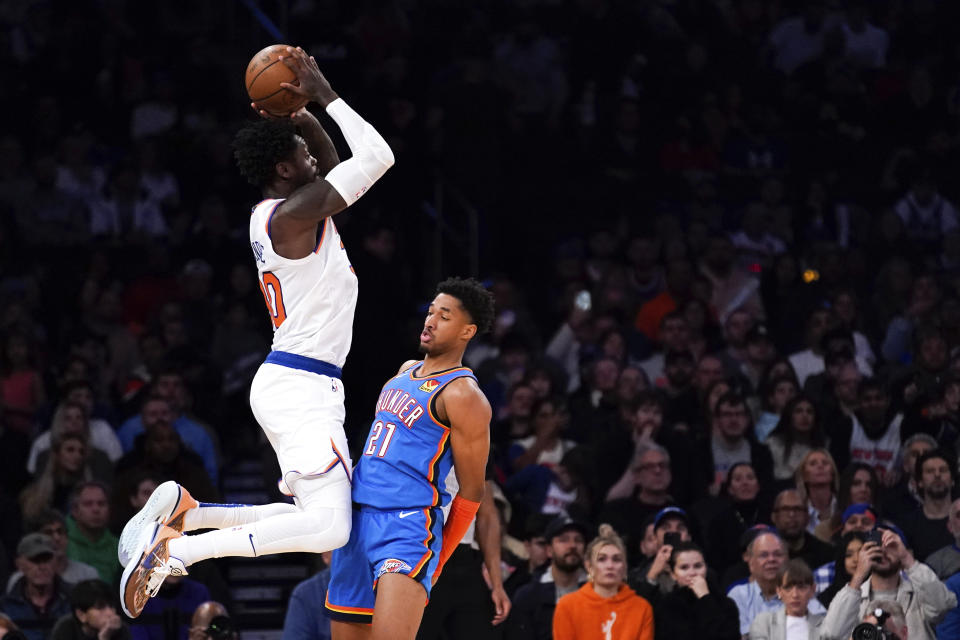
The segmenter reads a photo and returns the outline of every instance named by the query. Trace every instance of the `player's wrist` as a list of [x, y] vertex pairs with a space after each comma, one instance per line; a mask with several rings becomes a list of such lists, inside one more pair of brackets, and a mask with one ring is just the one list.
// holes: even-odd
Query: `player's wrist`
[[330, 105], [338, 100], [341, 100], [340, 96], [332, 90], [325, 91], [318, 91], [313, 100], [326, 110]]

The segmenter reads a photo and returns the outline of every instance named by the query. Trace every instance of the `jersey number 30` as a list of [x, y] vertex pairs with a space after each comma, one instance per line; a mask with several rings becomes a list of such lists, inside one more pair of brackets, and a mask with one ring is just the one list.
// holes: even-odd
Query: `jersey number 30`
[[260, 287], [272, 322], [275, 329], [279, 328], [286, 318], [286, 313], [284, 305], [282, 291], [279, 279], [271, 272], [267, 271], [262, 274], [262, 278], [260, 282]]
[[[377, 421], [373, 426], [368, 445], [364, 453], [367, 457], [375, 454], [379, 457], [384, 457], [390, 444], [396, 428], [396, 424], [390, 423], [384, 424], [382, 421]], [[383, 438], [379, 445], [379, 451], [377, 451], [378, 447], [378, 441]]]

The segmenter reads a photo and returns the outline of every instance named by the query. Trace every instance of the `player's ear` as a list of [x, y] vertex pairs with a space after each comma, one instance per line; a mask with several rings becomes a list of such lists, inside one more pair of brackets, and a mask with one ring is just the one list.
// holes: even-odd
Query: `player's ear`
[[468, 341], [473, 338], [476, 334], [478, 329], [477, 325], [473, 324], [466, 324], [461, 333], [462, 338]]
[[292, 173], [292, 167], [289, 162], [282, 161], [275, 164], [275, 170], [277, 175], [284, 179], [288, 179]]

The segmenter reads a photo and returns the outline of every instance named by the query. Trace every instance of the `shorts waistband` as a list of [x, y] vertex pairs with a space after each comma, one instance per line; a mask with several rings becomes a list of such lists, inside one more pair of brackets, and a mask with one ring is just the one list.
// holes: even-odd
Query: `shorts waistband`
[[327, 362], [312, 358], [287, 352], [279, 351], [271, 351], [266, 358], [264, 362], [306, 371], [339, 379], [343, 376], [341, 368]]

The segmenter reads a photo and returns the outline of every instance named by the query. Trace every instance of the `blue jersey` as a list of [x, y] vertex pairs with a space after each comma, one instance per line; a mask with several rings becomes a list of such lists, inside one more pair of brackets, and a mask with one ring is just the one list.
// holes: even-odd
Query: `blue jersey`
[[444, 482], [453, 465], [450, 443], [450, 428], [439, 422], [434, 413], [434, 400], [450, 382], [462, 377], [476, 378], [469, 368], [459, 367], [424, 377], [416, 376], [423, 363], [418, 362], [385, 383], [377, 402], [375, 416], [361, 456], [354, 470], [352, 495], [354, 502], [380, 509], [408, 509], [446, 505], [452, 499]]

